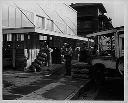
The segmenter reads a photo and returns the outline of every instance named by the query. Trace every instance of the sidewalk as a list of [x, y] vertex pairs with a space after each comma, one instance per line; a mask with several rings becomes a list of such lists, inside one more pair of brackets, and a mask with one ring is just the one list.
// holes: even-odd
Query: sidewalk
[[43, 74], [41, 73], [18, 73], [20, 72], [12, 73], [3, 73], [3, 82], [4, 86], [3, 91], [3, 99], [6, 100], [34, 100], [49, 100], [49, 99], [53, 100], [57, 100], [76, 99], [81, 91], [82, 90], [87, 88], [83, 88], [91, 81], [89, 79], [85, 79], [81, 80], [73, 79], [70, 77], [65, 77], [64, 74], [64, 64], [60, 65], [61, 64], [55, 65], [55, 64], [50, 67], [54, 71], [52, 75], [48, 76], [41, 75]]

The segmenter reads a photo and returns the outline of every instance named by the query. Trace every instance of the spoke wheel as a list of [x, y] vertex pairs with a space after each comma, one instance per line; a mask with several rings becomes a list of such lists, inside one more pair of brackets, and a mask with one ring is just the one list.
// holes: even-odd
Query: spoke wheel
[[119, 73], [123, 76], [124, 76], [124, 63], [119, 63], [118, 66]]
[[117, 68], [122, 78], [124, 77], [124, 57], [122, 57], [118, 60], [117, 64]]

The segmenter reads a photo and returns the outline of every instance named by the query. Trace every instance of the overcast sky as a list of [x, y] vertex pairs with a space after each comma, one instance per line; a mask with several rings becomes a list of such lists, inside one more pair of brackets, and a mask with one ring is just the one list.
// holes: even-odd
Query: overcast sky
[[[126, 0], [99, 0], [101, 1], [97, 0], [96, 1], [96, 2], [95, 1], [95, 0], [90, 1], [92, 0], [63, 0], [66, 1], [70, 1], [65, 3], [69, 5], [71, 4], [71, 3], [103, 3], [104, 7], [105, 7], [107, 12], [106, 15], [112, 19], [112, 23], [114, 27], [124, 26], [124, 15], [125, 11], [124, 13], [125, 6], [125, 2], [124, 1]], [[40, 0], [44, 2], [45, 1], [47, 0]], [[25, 1], [27, 0], [22, 0]]]
[[123, 26], [124, 26], [124, 12], [125, 14], [124, 9], [125, 11], [124, 6], [125, 8], [124, 2], [105, 2], [107, 3], [103, 3], [103, 4], [107, 11], [106, 15], [112, 19], [112, 23], [114, 27]]

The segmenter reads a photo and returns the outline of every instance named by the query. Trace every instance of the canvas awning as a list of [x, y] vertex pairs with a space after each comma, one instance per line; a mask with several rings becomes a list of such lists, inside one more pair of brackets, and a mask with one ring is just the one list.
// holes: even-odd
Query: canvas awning
[[79, 40], [86, 41], [88, 41], [88, 39], [84, 37], [82, 37], [75, 35], [66, 34], [55, 32], [50, 31], [46, 30], [37, 29], [34, 27], [27, 27], [15, 28], [11, 28], [3, 27], [2, 32], [4, 33], [2, 34], [15, 33], [24, 33], [33, 32], [40, 33], [53, 36], [56, 36], [68, 38]]
[[106, 34], [115, 33], [116, 31], [116, 29], [111, 29], [113, 30], [108, 30], [95, 33], [86, 35], [87, 38], [98, 36], [105, 35]]

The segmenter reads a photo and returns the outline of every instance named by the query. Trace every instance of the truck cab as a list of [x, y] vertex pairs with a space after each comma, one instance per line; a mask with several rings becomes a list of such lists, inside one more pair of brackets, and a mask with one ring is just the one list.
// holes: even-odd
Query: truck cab
[[[119, 27], [115, 28], [113, 30], [109, 30], [96, 33], [87, 35], [87, 36], [89, 39], [93, 37], [94, 38], [98, 38], [94, 40], [94, 42], [97, 46], [97, 49], [95, 49], [96, 54], [92, 55], [91, 62], [92, 68], [94, 72], [93, 71], [93, 75], [98, 74], [96, 73], [100, 71], [99, 75], [101, 74], [103, 76], [104, 72], [109, 70], [113, 70], [119, 73], [120, 77], [122, 77], [123, 79], [124, 73], [124, 27]], [[100, 77], [103, 78], [104, 78], [104, 77]], [[114, 76], [114, 73], [113, 74]]]

